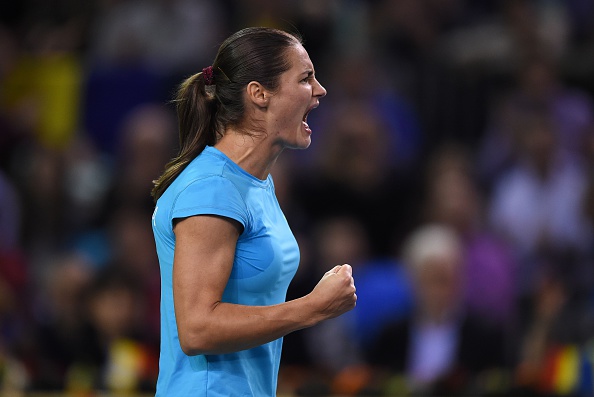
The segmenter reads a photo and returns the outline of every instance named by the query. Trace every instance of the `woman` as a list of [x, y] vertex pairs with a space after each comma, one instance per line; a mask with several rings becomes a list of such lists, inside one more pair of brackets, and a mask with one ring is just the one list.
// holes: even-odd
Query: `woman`
[[160, 367], [157, 396], [275, 396], [282, 340], [282, 336], [344, 313], [355, 306], [356, 298], [351, 267], [347, 265], [337, 266], [325, 274], [311, 293], [299, 299], [285, 302], [286, 289], [298, 266], [300, 251], [275, 197], [274, 186], [269, 172], [279, 154], [286, 148], [304, 149], [309, 146], [312, 132], [307, 123], [307, 115], [327, 92], [316, 79], [313, 66], [300, 41], [289, 33], [267, 28], [247, 28], [232, 35], [221, 45], [213, 64], [183, 82], [176, 97], [180, 131], [180, 152], [156, 182], [153, 194], [157, 202], [153, 218], [153, 227], [161, 269], [162, 288], [161, 307], [162, 326]]

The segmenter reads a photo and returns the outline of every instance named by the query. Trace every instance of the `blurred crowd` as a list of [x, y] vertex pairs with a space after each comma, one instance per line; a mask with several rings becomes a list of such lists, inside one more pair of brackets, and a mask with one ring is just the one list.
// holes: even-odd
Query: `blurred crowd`
[[0, 392], [57, 391], [89, 396], [95, 390], [151, 394], [156, 384], [159, 348], [159, 270], [150, 223], [154, 205], [149, 194], [153, 181], [176, 151], [176, 122], [170, 100], [178, 82], [210, 64], [222, 39], [245, 26], [273, 26], [300, 33], [328, 95], [310, 116], [313, 143], [308, 151], [284, 153], [273, 170], [277, 195], [300, 245], [302, 260], [287, 299], [307, 294], [325, 271], [342, 262], [353, 265], [359, 300], [355, 311], [285, 338], [278, 393], [307, 396], [338, 395], [384, 396], [453, 395], [590, 396], [594, 391], [594, 0], [90, 0], [22, 0], [0, 4]]

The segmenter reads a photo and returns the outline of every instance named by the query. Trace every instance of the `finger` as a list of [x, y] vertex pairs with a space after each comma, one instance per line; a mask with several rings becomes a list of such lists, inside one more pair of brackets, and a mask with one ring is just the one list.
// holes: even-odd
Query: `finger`
[[350, 276], [352, 276], [352, 268], [350, 265], [346, 264], [339, 266], [339, 271], [338, 269], [337, 273], [341, 273], [345, 272]]

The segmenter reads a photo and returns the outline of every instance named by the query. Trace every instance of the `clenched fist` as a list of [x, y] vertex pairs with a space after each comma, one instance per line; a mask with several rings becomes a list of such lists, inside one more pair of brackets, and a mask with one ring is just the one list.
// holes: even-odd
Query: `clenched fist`
[[352, 273], [352, 267], [347, 264], [336, 266], [325, 274], [313, 290], [309, 295], [316, 312], [320, 320], [329, 319], [340, 315], [354, 308], [357, 300], [356, 290]]

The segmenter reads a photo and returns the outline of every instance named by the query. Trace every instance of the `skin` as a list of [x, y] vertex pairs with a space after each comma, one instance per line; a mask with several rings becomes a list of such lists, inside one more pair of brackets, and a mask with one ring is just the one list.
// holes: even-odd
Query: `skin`
[[[237, 242], [242, 231], [239, 223], [228, 218], [213, 216], [194, 216], [178, 221], [175, 226], [176, 242], [173, 276], [174, 302], [182, 351], [189, 355], [228, 353], [250, 348], [272, 341], [293, 331], [312, 326], [324, 320], [338, 316], [354, 308], [357, 299], [351, 267], [347, 265], [337, 266], [327, 272], [312, 291], [304, 297], [272, 306], [249, 306], [220, 302], [231, 271]], [[303, 123], [304, 115], [319, 103], [326, 91], [315, 78], [313, 66], [304, 48], [299, 44], [286, 51], [292, 67], [281, 76], [279, 89], [272, 93], [257, 82], [250, 82], [245, 88], [246, 118], [245, 126], [256, 126], [253, 137], [247, 137], [244, 131], [228, 129], [216, 146], [242, 168], [257, 178], [265, 179], [279, 154], [286, 148], [307, 148], [311, 141], [311, 132]]]

